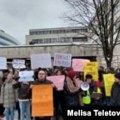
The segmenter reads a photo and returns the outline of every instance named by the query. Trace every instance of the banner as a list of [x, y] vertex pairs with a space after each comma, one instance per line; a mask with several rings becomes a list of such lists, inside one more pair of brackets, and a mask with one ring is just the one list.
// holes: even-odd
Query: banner
[[25, 64], [25, 60], [15, 59], [12, 61], [13, 68], [19, 69], [24, 68], [26, 68]]
[[23, 82], [22, 81], [24, 82], [29, 81], [34, 81], [33, 75], [34, 77], [34, 72], [32, 71], [20, 71], [19, 74], [19, 78], [20, 76], [19, 82]]
[[70, 54], [56, 53], [54, 55], [54, 64], [53, 62], [54, 66], [56, 66], [69, 67], [71, 67], [71, 59], [72, 55]]
[[87, 63], [86, 64], [84, 70], [84, 78], [87, 74], [91, 74], [93, 76], [93, 80], [97, 81], [98, 79], [98, 62], [89, 62]]
[[115, 80], [114, 74], [104, 74], [103, 76], [104, 80], [105, 92], [106, 96], [111, 96], [111, 89], [113, 84]]
[[84, 67], [87, 62], [90, 62], [90, 60], [84, 59], [72, 59], [72, 67], [74, 71], [79, 72], [83, 72], [84, 71]]
[[54, 83], [54, 84], [57, 88], [58, 91], [63, 90], [64, 83], [65, 77], [66, 76], [61, 75], [59, 76], [51, 76], [47, 77], [48, 80]]
[[51, 68], [52, 66], [51, 59], [51, 55], [49, 54], [33, 54], [35, 55], [31, 55], [31, 67], [32, 69], [36, 69], [40, 67], [43, 68]]
[[4, 57], [0, 57], [0, 69], [2, 70], [7, 69], [7, 59]]
[[35, 117], [40, 117], [49, 116], [53, 116], [54, 109], [53, 106], [53, 87], [50, 85], [33, 85], [32, 90], [32, 116]]

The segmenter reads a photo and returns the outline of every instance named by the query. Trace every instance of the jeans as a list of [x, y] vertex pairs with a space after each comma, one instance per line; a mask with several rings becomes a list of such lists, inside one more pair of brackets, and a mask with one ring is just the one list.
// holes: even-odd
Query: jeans
[[[6, 107], [4, 112], [6, 119], [6, 120], [14, 120], [14, 107]], [[10, 118], [11, 119], [9, 119], [9, 118]]]
[[31, 120], [30, 109], [30, 101], [19, 101], [20, 111], [20, 119], [23, 120]]

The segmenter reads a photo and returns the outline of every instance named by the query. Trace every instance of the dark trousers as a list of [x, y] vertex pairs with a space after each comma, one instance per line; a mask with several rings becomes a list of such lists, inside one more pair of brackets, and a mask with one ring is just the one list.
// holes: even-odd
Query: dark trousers
[[51, 117], [46, 117], [42, 118], [38, 117], [35, 117], [35, 120], [51, 120]]
[[3, 116], [4, 110], [4, 108], [2, 104], [0, 104], [0, 116]]

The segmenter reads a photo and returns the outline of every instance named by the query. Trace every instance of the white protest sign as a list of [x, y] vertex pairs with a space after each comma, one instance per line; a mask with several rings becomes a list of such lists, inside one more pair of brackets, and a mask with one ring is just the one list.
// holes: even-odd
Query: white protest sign
[[20, 79], [19, 80], [20, 82], [33, 81], [34, 81], [33, 74], [34, 76], [34, 72], [32, 71], [20, 71], [19, 74]]
[[52, 82], [53, 82], [55, 86], [56, 86], [58, 91], [63, 90], [64, 83], [65, 77], [64, 75], [59, 75], [61, 76], [48, 76], [47, 79]]
[[7, 69], [7, 59], [4, 57], [0, 57], [0, 69], [2, 70]]
[[36, 69], [40, 67], [43, 68], [52, 68], [51, 55], [49, 54], [35, 54], [31, 55], [31, 67], [32, 69]]
[[16, 59], [15, 58], [12, 62], [13, 67], [17, 69], [20, 68], [26, 68], [25, 64], [25, 60]]
[[71, 59], [72, 55], [70, 54], [56, 53], [54, 55], [54, 64], [53, 62], [54, 66], [56, 66], [69, 67], [71, 67]]

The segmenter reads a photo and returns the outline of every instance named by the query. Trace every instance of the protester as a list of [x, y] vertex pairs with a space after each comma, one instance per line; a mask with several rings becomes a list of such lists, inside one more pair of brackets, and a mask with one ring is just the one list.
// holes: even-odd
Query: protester
[[92, 78], [93, 78], [92, 75], [88, 74], [85, 76], [85, 82], [89, 85], [89, 89], [87, 91], [83, 91], [82, 94], [82, 99], [84, 106], [91, 106], [92, 105], [94, 101], [91, 97], [92, 93], [96, 91], [96, 87], [95, 83]]
[[28, 82], [21, 82], [23, 83], [18, 82], [12, 86], [14, 87], [12, 88], [17, 89], [18, 88], [19, 97], [19, 101], [20, 115], [20, 120], [26, 120], [24, 119], [31, 120], [31, 113], [30, 115], [31, 109], [30, 110], [31, 106], [31, 102], [30, 100], [31, 98], [31, 94], [30, 83]]
[[13, 78], [13, 74], [11, 73], [10, 72], [7, 76], [7, 78], [3, 84], [2, 86], [1, 93], [1, 99], [3, 104], [5, 108], [4, 115], [5, 113], [6, 120], [14, 120], [14, 112], [16, 104], [16, 94], [17, 94], [15, 90], [13, 88], [13, 84], [17, 83], [16, 82]]
[[[49, 84], [47, 85], [51, 84], [54, 88], [54, 84], [46, 79], [47, 75], [46, 76], [46, 72], [47, 74], [46, 69], [44, 69], [40, 68], [37, 73], [37, 80], [32, 84], [35, 85], [44, 85]], [[35, 117], [35, 120], [51, 120], [51, 116], [47, 117], [46, 116], [42, 117]]]
[[[15, 69], [14, 70], [13, 75], [14, 73], [14, 78], [18, 83], [19, 77], [19, 70]], [[17, 99], [16, 105], [16, 109], [18, 112], [18, 120], [20, 120], [20, 114], [19, 101]]]
[[[64, 105], [64, 95], [63, 90], [60, 91], [56, 90], [55, 93], [54, 97], [55, 111], [55, 119], [58, 120], [59, 120], [60, 116], [61, 114], [63, 118], [63, 111], [64, 107], [63, 109]], [[64, 75], [65, 77], [65, 74], [63, 70], [61, 69], [57, 69], [55, 75], [59, 76], [60, 75]]]
[[76, 106], [80, 106], [79, 97], [79, 92], [80, 86], [79, 88], [75, 80], [76, 78], [76, 72], [75, 72], [72, 70], [70, 70], [70, 72], [69, 70], [65, 79], [64, 90], [64, 95], [65, 105], [64, 103], [65, 107]]
[[0, 120], [2, 120], [4, 109], [1, 98], [1, 90], [3, 82], [1, 76], [0, 78]]
[[120, 73], [116, 73], [115, 76], [115, 81], [112, 87], [111, 94], [111, 106], [120, 106]]

